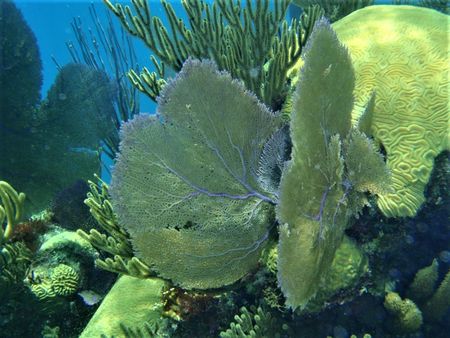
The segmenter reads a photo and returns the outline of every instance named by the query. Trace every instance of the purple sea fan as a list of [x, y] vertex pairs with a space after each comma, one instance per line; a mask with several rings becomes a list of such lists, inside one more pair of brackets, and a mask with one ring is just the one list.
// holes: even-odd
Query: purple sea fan
[[120, 153], [113, 174], [111, 189], [112, 201], [120, 222], [130, 234], [136, 256], [153, 268], [160, 276], [167, 278], [186, 288], [214, 288], [233, 283], [247, 273], [255, 266], [273, 220], [273, 206], [276, 196], [260, 185], [257, 175], [260, 157], [266, 142], [281, 125], [281, 120], [244, 88], [242, 83], [232, 79], [228, 73], [218, 71], [214, 63], [207, 61], [188, 60], [179, 74], [166, 85], [158, 101], [158, 116], [139, 116], [122, 127]]

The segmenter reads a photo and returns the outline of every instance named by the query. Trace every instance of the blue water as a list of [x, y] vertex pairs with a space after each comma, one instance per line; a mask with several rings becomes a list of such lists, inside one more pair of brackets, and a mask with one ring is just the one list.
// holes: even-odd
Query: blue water
[[[61, 66], [72, 61], [70, 54], [64, 43], [71, 41], [76, 42], [75, 36], [71, 27], [71, 23], [75, 17], [80, 17], [85, 28], [94, 27], [89, 12], [89, 8], [93, 3], [101, 22], [106, 23], [106, 17], [107, 9], [101, 0], [87, 1], [74, 0], [66, 1], [61, 1], [49, 0], [45, 1], [33, 0], [20, 0], [15, 2], [22, 12], [26, 21], [36, 36], [41, 55], [43, 67], [43, 83], [41, 96], [45, 97], [48, 90], [51, 86], [58, 72], [57, 67], [52, 58], [54, 58]], [[133, 41], [137, 56], [137, 60], [140, 66], [146, 66], [150, 68], [151, 64], [149, 60], [150, 52], [139, 39], [135, 38]], [[142, 112], [153, 112], [156, 105], [142, 94], [140, 98]], [[164, 23], [166, 22], [163, 13], [163, 9], [159, 1], [151, 1], [151, 7], [154, 11], [154, 15], [160, 16]], [[173, 6], [182, 19], [182, 15], [181, 4], [174, 2]], [[118, 30], [121, 26], [119, 21], [113, 18], [114, 25]], [[123, 1], [122, 4], [130, 4], [130, 1]]]
[[[75, 37], [70, 24], [74, 17], [81, 17], [84, 27], [92, 27], [92, 22], [89, 13], [89, 7], [92, 3], [97, 11], [100, 20], [106, 22], [106, 10], [105, 6], [101, 0], [88, 1], [80, 0], [60, 1], [62, 0], [48, 0], [44, 1], [36, 0], [17, 0], [16, 4], [22, 12], [28, 24], [33, 31], [37, 39], [40, 50], [44, 70], [43, 75], [42, 97], [45, 97], [57, 74], [57, 67], [52, 59], [52, 55], [59, 64], [63, 65], [71, 61], [71, 57], [65, 45], [66, 42], [75, 41]], [[139, 65], [150, 67], [149, 57], [150, 52], [140, 40], [136, 38], [133, 39], [138, 59]], [[159, 0], [150, 1], [154, 15], [158, 15], [166, 23], [164, 12]], [[146, 112], [153, 112], [156, 105], [141, 94], [141, 111]], [[180, 1], [172, 1], [173, 7], [181, 19], [185, 18]], [[382, 4], [391, 3], [391, 0], [379, 0], [375, 4]], [[113, 20], [116, 27], [120, 27], [118, 20]], [[124, 4], [130, 4], [132, 1], [120, 1]]]

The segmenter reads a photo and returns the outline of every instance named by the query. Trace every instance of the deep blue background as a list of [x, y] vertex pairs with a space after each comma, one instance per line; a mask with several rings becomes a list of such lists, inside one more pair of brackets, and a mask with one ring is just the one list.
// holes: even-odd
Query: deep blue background
[[[45, 97], [57, 74], [57, 68], [55, 63], [52, 59], [52, 55], [61, 66], [71, 62], [71, 57], [66, 47], [65, 43], [71, 41], [76, 42], [75, 36], [71, 27], [71, 23], [74, 17], [80, 17], [84, 28], [94, 27], [89, 12], [89, 6], [93, 4], [104, 26], [107, 26], [106, 13], [108, 10], [101, 0], [90, 1], [81, 1], [77, 0], [63, 1], [49, 0], [45, 1], [31, 0], [17, 0], [16, 4], [22, 12], [27, 22], [36, 36], [40, 50], [44, 70], [42, 91], [41, 96]], [[150, 67], [151, 65], [149, 58], [150, 52], [139, 39], [135, 38], [133, 40], [137, 53], [139, 65]], [[146, 112], [152, 112], [156, 109], [154, 103], [142, 95], [141, 98], [141, 111]], [[159, 1], [152, 0], [150, 7], [153, 11], [154, 15], [158, 15], [165, 21], [163, 9]], [[174, 8], [180, 16], [183, 12], [179, 1], [174, 1]], [[113, 21], [118, 28], [121, 26], [119, 20], [113, 16]], [[131, 1], [122, 1], [120, 2], [128, 5]]]

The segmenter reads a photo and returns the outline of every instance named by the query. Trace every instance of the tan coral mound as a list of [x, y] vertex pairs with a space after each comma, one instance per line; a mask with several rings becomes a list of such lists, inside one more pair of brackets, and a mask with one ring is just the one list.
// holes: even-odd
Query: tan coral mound
[[425, 199], [423, 193], [433, 167], [434, 159], [441, 151], [448, 149], [449, 117], [449, 67], [448, 52], [449, 16], [429, 9], [407, 6], [372, 6], [357, 11], [332, 25], [341, 41], [349, 48], [356, 73], [355, 102], [358, 107], [365, 105], [372, 90], [376, 90], [376, 101], [372, 129], [375, 139], [383, 145], [387, 154], [387, 163], [392, 172], [393, 186], [394, 192], [380, 195], [378, 201], [378, 206], [387, 217], [414, 216]]

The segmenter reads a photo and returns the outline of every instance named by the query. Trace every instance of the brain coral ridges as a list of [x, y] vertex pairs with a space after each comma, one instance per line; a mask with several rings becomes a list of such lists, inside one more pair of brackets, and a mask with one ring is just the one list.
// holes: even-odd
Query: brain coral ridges
[[372, 131], [374, 137], [386, 150], [388, 166], [392, 172], [392, 176], [394, 192], [380, 195], [377, 205], [386, 216], [393, 217], [414, 216], [425, 199], [423, 193], [433, 167], [435, 157], [444, 150], [449, 148], [448, 140], [449, 134], [449, 67], [448, 56], [449, 16], [429, 9], [407, 6], [371, 6], [353, 13], [333, 25], [339, 38], [349, 49], [354, 64], [356, 76], [355, 98], [357, 107], [365, 104], [370, 93], [375, 90], [377, 96], [373, 118]]

